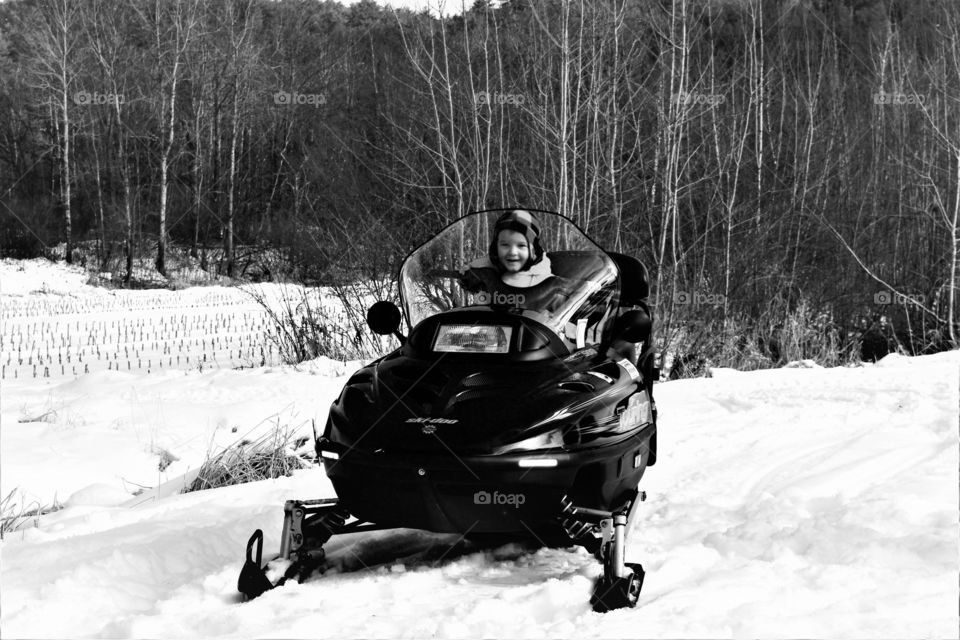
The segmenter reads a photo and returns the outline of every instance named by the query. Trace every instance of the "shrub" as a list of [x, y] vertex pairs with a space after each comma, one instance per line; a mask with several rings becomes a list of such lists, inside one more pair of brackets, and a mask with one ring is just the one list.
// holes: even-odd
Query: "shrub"
[[284, 363], [296, 364], [322, 356], [343, 361], [377, 357], [388, 348], [389, 340], [374, 336], [365, 324], [365, 308], [380, 297], [371, 288], [371, 283], [339, 285], [332, 289], [334, 295], [324, 297], [326, 289], [288, 285], [278, 287], [278, 297], [274, 298], [263, 291], [248, 290], [249, 294], [265, 309], [273, 324], [272, 339]]
[[781, 300], [774, 300], [758, 318], [741, 314], [731, 314], [725, 322], [718, 311], [687, 307], [688, 317], [674, 317], [671, 331], [663, 337], [666, 352], [675, 354], [672, 363], [673, 370], [668, 372], [671, 378], [700, 377], [712, 366], [733, 368], [745, 371], [778, 367], [794, 361], [811, 360], [825, 367], [837, 366], [858, 362], [858, 344], [844, 339], [843, 332], [827, 311], [814, 309], [806, 300], [802, 299], [792, 307]]
[[314, 463], [303, 449], [308, 449], [309, 437], [296, 437], [297, 430], [279, 424], [279, 420], [274, 428], [255, 441], [245, 439], [217, 454], [207, 458], [201, 467], [198, 477], [189, 486], [184, 489], [183, 493], [234, 485], [291, 475], [295, 470], [307, 468]]

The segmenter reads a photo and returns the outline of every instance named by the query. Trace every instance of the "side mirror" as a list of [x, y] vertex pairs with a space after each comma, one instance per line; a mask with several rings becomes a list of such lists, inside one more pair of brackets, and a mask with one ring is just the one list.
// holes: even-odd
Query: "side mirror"
[[369, 308], [366, 317], [368, 325], [373, 332], [379, 335], [389, 335], [397, 333], [401, 322], [401, 314], [400, 310], [393, 302], [387, 301], [378, 301]]
[[624, 313], [615, 320], [612, 332], [612, 336], [614, 340], [621, 340], [632, 343], [639, 343], [645, 341], [650, 335], [652, 327], [652, 321], [649, 315], [644, 311], [640, 309], [634, 309]]

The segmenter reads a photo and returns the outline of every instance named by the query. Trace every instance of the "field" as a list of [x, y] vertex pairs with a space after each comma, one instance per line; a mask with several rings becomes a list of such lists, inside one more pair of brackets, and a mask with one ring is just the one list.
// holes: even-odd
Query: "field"
[[94, 300], [70, 299], [66, 300], [30, 299], [5, 304], [1, 315], [3, 328], [0, 338], [0, 365], [3, 379], [73, 377], [103, 370], [114, 370], [151, 372], [162, 369], [236, 368], [278, 363], [278, 357], [271, 337], [275, 331], [268, 313], [248, 295], [239, 290], [200, 290], [191, 292], [167, 292], [135, 297], [126, 292]]
[[[64, 276], [49, 271], [50, 267], [39, 260], [18, 265], [8, 260], [0, 276], [0, 290], [3, 294], [0, 312], [0, 380], [44, 379], [69, 379], [98, 371], [155, 372], [163, 370], [197, 370], [275, 365], [283, 361], [277, 345], [277, 326], [267, 308], [257, 300], [264, 298], [275, 312], [282, 314], [288, 304], [295, 308], [303, 296], [295, 288], [276, 285], [232, 287], [202, 287], [178, 291], [158, 290], [111, 290], [61, 282]], [[329, 324], [331, 339], [342, 353], [349, 348], [350, 323], [338, 299], [323, 292], [311, 302]]]

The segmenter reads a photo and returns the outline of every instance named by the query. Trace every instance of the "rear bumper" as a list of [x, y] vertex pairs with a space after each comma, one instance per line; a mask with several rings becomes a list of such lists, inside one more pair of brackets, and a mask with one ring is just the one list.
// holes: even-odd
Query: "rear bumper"
[[[442, 532], [473, 533], [531, 533], [555, 526], [564, 495], [572, 497], [579, 506], [608, 509], [629, 489], [636, 488], [649, 456], [649, 436], [648, 432], [644, 439], [633, 438], [620, 443], [572, 452], [543, 452], [489, 456], [457, 456], [452, 451], [429, 455], [389, 452], [371, 452], [323, 440], [320, 447], [326, 472], [343, 504], [358, 518], [380, 524]], [[521, 461], [534, 460], [542, 464], [545, 459], [555, 461], [555, 467], [521, 467]], [[640, 466], [634, 466], [637, 453], [640, 457]]]

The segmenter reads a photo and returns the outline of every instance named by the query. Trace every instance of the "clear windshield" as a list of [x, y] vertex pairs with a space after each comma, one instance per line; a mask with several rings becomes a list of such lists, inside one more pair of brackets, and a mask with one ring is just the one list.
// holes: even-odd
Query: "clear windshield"
[[617, 268], [609, 256], [565, 217], [540, 211], [532, 212], [539, 222], [541, 231], [539, 239], [546, 257], [539, 263], [512, 277], [492, 261], [489, 254], [495, 222], [506, 210], [470, 214], [453, 223], [407, 257], [400, 271], [400, 289], [406, 315], [411, 328], [426, 318], [453, 308], [475, 306], [497, 306], [522, 309], [524, 314], [533, 317], [578, 346], [597, 342], [611, 319], [618, 300], [619, 284]]

